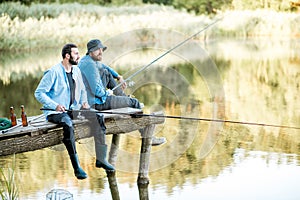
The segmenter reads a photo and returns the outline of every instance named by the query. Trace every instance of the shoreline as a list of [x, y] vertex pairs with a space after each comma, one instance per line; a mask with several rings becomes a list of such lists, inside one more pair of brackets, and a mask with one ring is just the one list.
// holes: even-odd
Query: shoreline
[[[8, 14], [2, 14], [0, 17], [0, 29], [4, 31], [0, 36], [0, 51], [10, 51], [14, 52], [19, 50], [28, 51], [38, 51], [43, 48], [57, 48], [68, 42], [70, 38], [74, 38], [76, 43], [80, 46], [85, 46], [86, 42], [91, 38], [100, 38], [104, 41], [119, 34], [130, 31], [146, 28], [152, 28], [165, 29], [179, 32], [187, 36], [193, 34], [203, 27], [214, 22], [216, 19], [224, 17], [222, 20], [206, 31], [198, 35], [195, 39], [202, 40], [208, 40], [218, 38], [259, 38], [263, 37], [282, 38], [300, 38], [300, 15], [296, 13], [284, 12], [279, 12], [268, 10], [260, 10], [228, 11], [218, 14], [212, 18], [206, 15], [195, 15], [184, 11], [180, 11], [168, 6], [151, 5], [118, 7], [107, 7], [95, 6], [94, 11], [86, 12], [90, 5], [69, 4], [71, 9], [75, 9], [75, 18], [66, 12], [61, 14], [54, 18], [46, 17], [36, 18], [30, 17], [24, 20], [17, 17], [12, 20]], [[49, 5], [51, 11], [60, 5]], [[95, 15], [97, 9], [102, 12]], [[146, 31], [144, 36], [148, 36]], [[78, 8], [80, 5], [82, 9]]]

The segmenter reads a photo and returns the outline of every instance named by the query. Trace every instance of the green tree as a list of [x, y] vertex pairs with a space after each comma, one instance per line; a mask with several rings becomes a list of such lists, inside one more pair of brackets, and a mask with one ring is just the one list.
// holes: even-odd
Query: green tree
[[178, 9], [185, 9], [189, 12], [194, 12], [197, 14], [212, 14], [216, 13], [217, 10], [227, 7], [230, 7], [232, 2], [232, 0], [173, 0], [173, 6]]
[[143, 0], [143, 3], [150, 3], [154, 4], [152, 3], [159, 4], [168, 5], [172, 5], [173, 1], [174, 0]]
[[118, 5], [131, 4], [135, 5], [143, 3], [142, 2], [142, 0], [0, 0], [0, 3], [9, 2], [19, 2], [24, 5], [30, 5], [33, 3], [42, 3], [40, 4], [47, 3], [58, 3], [62, 4], [67, 3], [73, 3], [86, 4], [105, 5]]

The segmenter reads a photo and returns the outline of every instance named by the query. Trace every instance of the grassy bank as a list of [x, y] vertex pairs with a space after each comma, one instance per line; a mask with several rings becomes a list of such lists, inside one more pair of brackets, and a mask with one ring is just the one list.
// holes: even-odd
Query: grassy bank
[[12, 165], [12, 168], [3, 169], [1, 165], [0, 168], [0, 198], [3, 200], [13, 200], [18, 199], [19, 195], [19, 192], [18, 187], [16, 183], [15, 172], [15, 158], [14, 156], [14, 161]]
[[[179, 11], [169, 7], [154, 5], [150, 5], [123, 7], [104, 7], [92, 5], [68, 4], [61, 5], [55, 4], [34, 4], [29, 7], [12, 4], [3, 4], [0, 8], [1, 15], [0, 18], [0, 50], [4, 51], [27, 50], [35, 50], [45, 48], [59, 48], [71, 39], [71, 41], [80, 45], [85, 45], [90, 38], [99, 38], [106, 40], [113, 36], [124, 32], [142, 28], [162, 28], [170, 30], [178, 31], [187, 35], [193, 34], [201, 29], [206, 25], [213, 22], [216, 19], [203, 15], [197, 16], [183, 11]], [[199, 36], [199, 39], [214, 37], [245, 37], [268, 36], [293, 37], [299, 35], [300, 17], [294, 13], [282, 13], [271, 11], [261, 10], [259, 11], [233, 11], [229, 13], [225, 13], [225, 17], [223, 21], [219, 23], [211, 29]], [[222, 17], [224, 14], [220, 14], [215, 17]]]

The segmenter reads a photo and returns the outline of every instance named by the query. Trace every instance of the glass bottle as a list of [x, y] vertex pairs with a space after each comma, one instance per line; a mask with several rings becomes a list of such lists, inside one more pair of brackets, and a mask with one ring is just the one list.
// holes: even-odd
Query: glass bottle
[[21, 105], [21, 112], [22, 126], [25, 126], [23, 127], [28, 126], [27, 117], [27, 116], [24, 109], [24, 105]]
[[12, 107], [10, 107], [10, 117], [12, 126], [16, 126], [17, 124], [16, 116], [14, 112], [14, 108]]

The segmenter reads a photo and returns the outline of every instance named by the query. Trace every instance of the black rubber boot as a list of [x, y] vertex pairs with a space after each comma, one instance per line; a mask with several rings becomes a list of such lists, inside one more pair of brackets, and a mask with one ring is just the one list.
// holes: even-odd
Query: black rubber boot
[[107, 150], [107, 145], [99, 144], [97, 145], [96, 146], [96, 167], [99, 168], [104, 168], [106, 170], [111, 171], [115, 171], [115, 168], [108, 162], [106, 158]]
[[87, 178], [87, 174], [84, 171], [80, 166], [78, 156], [77, 154], [71, 154], [70, 157], [71, 161], [74, 171], [74, 173], [78, 180], [79, 179], [83, 179]]

